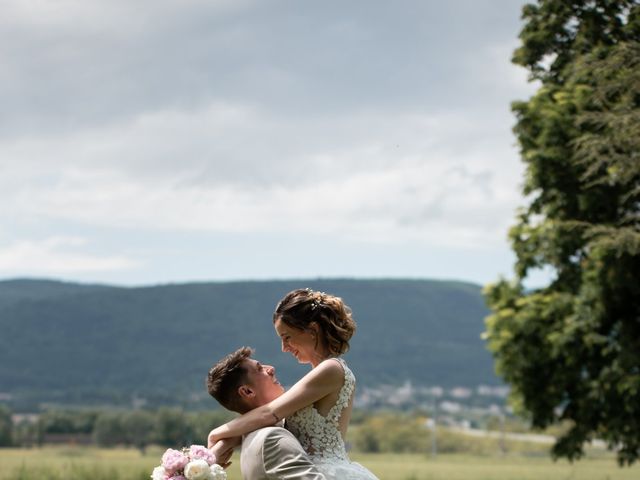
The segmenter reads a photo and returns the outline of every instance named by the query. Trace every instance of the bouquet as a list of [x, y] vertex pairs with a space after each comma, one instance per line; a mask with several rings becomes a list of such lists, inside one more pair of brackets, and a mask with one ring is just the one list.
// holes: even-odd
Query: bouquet
[[161, 465], [154, 468], [151, 476], [152, 480], [226, 480], [227, 476], [223, 467], [215, 463], [217, 458], [210, 450], [203, 446], [199, 445], [193, 445], [181, 450], [167, 449], [163, 455]]

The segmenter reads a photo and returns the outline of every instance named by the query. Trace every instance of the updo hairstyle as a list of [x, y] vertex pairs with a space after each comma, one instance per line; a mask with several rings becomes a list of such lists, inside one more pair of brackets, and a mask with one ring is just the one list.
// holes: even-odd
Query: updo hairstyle
[[339, 297], [316, 291], [308, 289], [297, 289], [290, 292], [277, 304], [273, 317], [274, 324], [279, 319], [290, 327], [308, 331], [311, 323], [316, 322], [320, 330], [319, 335], [320, 339], [332, 355], [340, 355], [346, 353], [349, 348], [349, 341], [355, 332], [356, 324], [352, 317], [350, 308]]

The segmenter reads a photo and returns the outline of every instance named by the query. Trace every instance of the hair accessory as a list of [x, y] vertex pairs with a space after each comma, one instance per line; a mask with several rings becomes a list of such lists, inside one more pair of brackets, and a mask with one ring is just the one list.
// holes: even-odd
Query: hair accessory
[[309, 295], [312, 299], [310, 307], [313, 312], [318, 308], [323, 306], [323, 302], [326, 295], [325, 292], [315, 291], [309, 288], [304, 289], [307, 291]]

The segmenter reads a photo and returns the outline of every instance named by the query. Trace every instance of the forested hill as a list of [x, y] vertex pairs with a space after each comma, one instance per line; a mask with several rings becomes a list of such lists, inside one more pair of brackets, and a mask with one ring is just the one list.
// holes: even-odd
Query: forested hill
[[328, 279], [317, 280], [198, 283], [128, 288], [34, 280], [0, 281], [0, 393], [33, 391], [64, 392], [86, 392], [115, 391], [126, 394], [162, 391], [175, 395], [203, 391], [206, 372], [213, 362], [239, 346], [248, 345], [256, 348], [256, 357], [275, 366], [283, 383], [290, 384], [309, 368], [298, 365], [290, 355], [282, 353], [271, 320], [273, 307], [285, 293], [295, 288], [307, 287], [339, 295], [352, 307], [358, 328], [347, 357], [362, 386], [411, 381], [414, 385], [469, 386], [499, 383], [493, 373], [493, 362], [480, 337], [486, 312], [479, 286], [467, 283], [420, 280], [365, 280]]

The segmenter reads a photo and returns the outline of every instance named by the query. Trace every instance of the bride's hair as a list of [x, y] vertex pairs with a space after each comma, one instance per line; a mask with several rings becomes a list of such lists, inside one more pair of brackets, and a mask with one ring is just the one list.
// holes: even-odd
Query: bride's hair
[[273, 317], [274, 324], [279, 319], [288, 326], [302, 330], [309, 330], [311, 323], [315, 322], [319, 326], [321, 339], [332, 355], [341, 355], [349, 350], [349, 341], [355, 332], [356, 324], [352, 317], [351, 310], [339, 297], [306, 288], [290, 291], [277, 305]]

